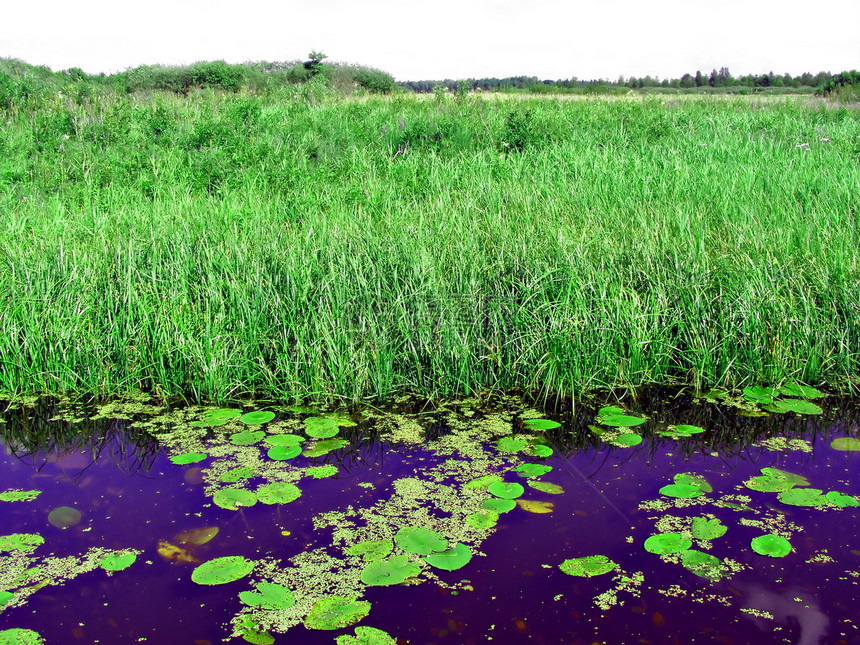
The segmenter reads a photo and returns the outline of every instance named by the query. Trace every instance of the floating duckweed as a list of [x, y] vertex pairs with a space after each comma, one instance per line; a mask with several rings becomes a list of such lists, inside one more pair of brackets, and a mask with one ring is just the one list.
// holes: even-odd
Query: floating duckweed
[[604, 555], [593, 555], [577, 558], [564, 560], [559, 566], [562, 572], [572, 576], [585, 577], [591, 577], [605, 574], [615, 569], [617, 564]]
[[355, 624], [367, 616], [370, 610], [370, 603], [366, 601], [357, 601], [355, 597], [328, 596], [320, 599], [315, 603], [310, 613], [304, 620], [305, 627], [309, 629], [330, 630], [340, 629]]
[[36, 490], [29, 490], [27, 491], [15, 489], [16, 490], [8, 490], [0, 493], [0, 501], [7, 502], [32, 501], [43, 491]]
[[218, 585], [233, 582], [247, 576], [253, 569], [254, 563], [241, 556], [226, 556], [213, 559], [196, 567], [192, 573], [192, 581], [201, 585]]
[[275, 417], [275, 413], [268, 411], [254, 411], [241, 415], [239, 419], [241, 422], [247, 425], [261, 425], [272, 421]]
[[315, 479], [320, 479], [332, 477], [338, 474], [339, 470], [337, 466], [329, 464], [330, 465], [326, 465], [306, 468], [304, 472]]

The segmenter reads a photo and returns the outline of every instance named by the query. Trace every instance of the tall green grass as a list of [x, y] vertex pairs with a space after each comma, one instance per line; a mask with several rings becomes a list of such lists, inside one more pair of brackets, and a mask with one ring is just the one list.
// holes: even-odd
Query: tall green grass
[[8, 104], [0, 133], [0, 391], [108, 393], [137, 388], [198, 399], [222, 399], [259, 391], [278, 397], [388, 398], [405, 393], [433, 396], [519, 388], [550, 397], [610, 385], [689, 383], [697, 386], [795, 380], [844, 388], [857, 381], [860, 323], [860, 231], [860, 112], [795, 101], [618, 99], [554, 100], [406, 97], [348, 99], [299, 88], [262, 96], [193, 91], [187, 96], [44, 96]]

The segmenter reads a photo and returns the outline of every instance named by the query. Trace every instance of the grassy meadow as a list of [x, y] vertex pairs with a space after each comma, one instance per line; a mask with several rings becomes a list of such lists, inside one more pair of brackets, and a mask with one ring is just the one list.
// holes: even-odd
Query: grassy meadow
[[341, 97], [311, 83], [261, 95], [197, 90], [187, 93], [50, 93], [0, 106], [0, 391], [109, 394], [135, 388], [198, 400], [219, 400], [254, 393], [293, 399], [387, 400], [406, 393], [432, 397], [492, 390], [524, 390], [540, 396], [565, 396], [602, 387], [648, 384], [743, 385], [798, 381], [845, 390], [859, 383], [860, 335], [860, 111], [803, 99], [629, 97], [572, 100], [435, 96]]

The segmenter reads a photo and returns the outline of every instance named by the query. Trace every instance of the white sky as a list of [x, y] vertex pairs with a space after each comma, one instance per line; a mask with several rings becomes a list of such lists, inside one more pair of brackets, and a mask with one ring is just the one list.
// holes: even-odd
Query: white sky
[[90, 73], [119, 71], [142, 64], [186, 64], [201, 60], [225, 59], [229, 62], [305, 59], [310, 50], [324, 51], [332, 60], [370, 65], [392, 73], [397, 80], [407, 80], [528, 75], [546, 79], [617, 79], [619, 75], [672, 77], [727, 66], [733, 74], [838, 71], [860, 68], [860, 0], [487, 0], [134, 0], [0, 0], [0, 57], [12, 57], [58, 70], [77, 66]]

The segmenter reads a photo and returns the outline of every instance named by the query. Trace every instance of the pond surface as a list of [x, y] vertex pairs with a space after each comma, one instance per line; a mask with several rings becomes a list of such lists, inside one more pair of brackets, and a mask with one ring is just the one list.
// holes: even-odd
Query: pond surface
[[557, 416], [534, 408], [514, 397], [450, 402], [435, 408], [330, 412], [263, 404], [238, 405], [235, 412], [163, 406], [139, 396], [87, 408], [46, 400], [7, 407], [0, 432], [0, 642], [22, 642], [31, 629], [48, 643], [302, 643], [631, 643], [859, 643], [860, 543], [857, 536], [860, 405], [855, 401], [748, 391], [695, 398], [688, 394], [640, 393], [639, 397], [579, 404]]

